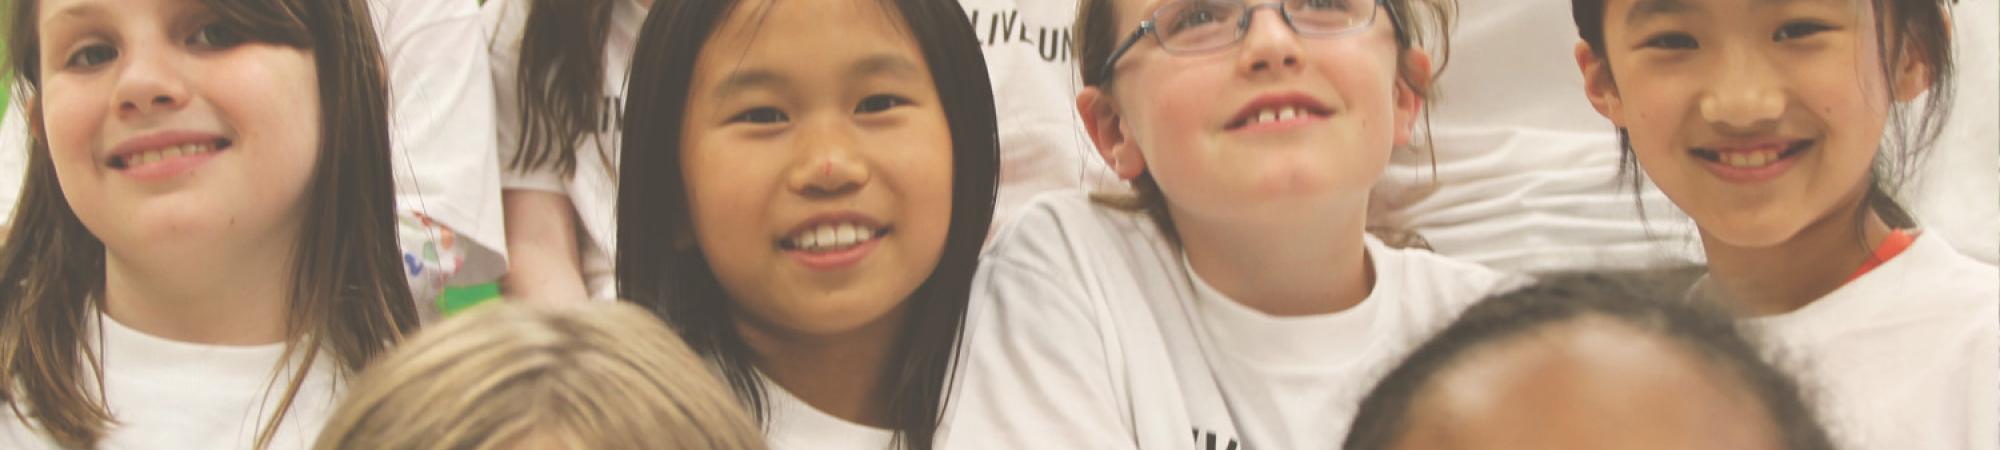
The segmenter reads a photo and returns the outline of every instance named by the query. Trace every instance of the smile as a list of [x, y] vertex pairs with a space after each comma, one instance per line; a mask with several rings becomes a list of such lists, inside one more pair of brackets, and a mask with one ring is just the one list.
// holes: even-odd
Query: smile
[[218, 138], [210, 142], [198, 142], [173, 145], [141, 151], [113, 155], [108, 158], [107, 166], [117, 170], [131, 170], [143, 168], [163, 162], [171, 161], [186, 157], [194, 157], [227, 150], [233, 143], [228, 138]]
[[1814, 141], [1810, 140], [1796, 140], [1787, 145], [1762, 145], [1727, 148], [1713, 147], [1698, 147], [1691, 149], [1690, 153], [1701, 159], [1735, 168], [1761, 168], [1795, 156], [1810, 148]]
[[784, 250], [794, 250], [815, 253], [831, 253], [849, 249], [871, 241], [877, 240], [888, 234], [889, 228], [875, 228], [865, 224], [855, 223], [825, 223], [812, 227], [803, 228], [789, 237], [778, 242], [779, 247]]
[[1330, 109], [1312, 97], [1301, 94], [1286, 94], [1260, 97], [1246, 105], [1225, 125], [1225, 129], [1230, 131], [1281, 128], [1294, 124], [1323, 119], [1332, 114]]

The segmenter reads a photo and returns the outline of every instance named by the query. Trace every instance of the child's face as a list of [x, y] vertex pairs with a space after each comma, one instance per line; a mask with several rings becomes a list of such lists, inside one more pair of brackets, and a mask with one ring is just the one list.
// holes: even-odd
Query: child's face
[[[1398, 59], [1407, 56], [1427, 65], [1420, 52], [1399, 51], [1388, 10], [1376, 7], [1372, 24], [1350, 35], [1305, 38], [1293, 32], [1276, 9], [1257, 9], [1242, 40], [1222, 49], [1190, 54], [1170, 54], [1151, 35], [1143, 38], [1118, 60], [1108, 93], [1093, 87], [1079, 97], [1079, 108], [1110, 107], [1118, 118], [1091, 122], [1100, 149], [1108, 153], [1120, 175], [1129, 178], [1149, 170], [1179, 213], [1240, 222], [1291, 217], [1302, 207], [1324, 206], [1328, 200], [1362, 200], [1385, 167], [1392, 148], [1408, 142], [1410, 126], [1422, 102], [1398, 80]], [[1118, 37], [1122, 38], [1170, 2], [1158, 0], [1123, 0], [1116, 3]], [[1372, 7], [1373, 1], [1361, 1], [1361, 8]]]
[[303, 194], [318, 155], [319, 111], [315, 65], [308, 50], [244, 40], [243, 34], [225, 25], [205, 6], [194, 0], [43, 0], [38, 11], [42, 119], [53, 164], [64, 195], [80, 220], [116, 254], [122, 249], [209, 245], [223, 238], [254, 242], [297, 233]]
[[1734, 375], [1682, 346], [1608, 319], [1584, 319], [1500, 341], [1439, 372], [1418, 393], [1406, 415], [1408, 424], [1393, 448], [1404, 450], [1443, 449], [1608, 449], [1631, 450], [1706, 449], [1754, 450], [1783, 448], [1776, 423], [1757, 398]]
[[943, 249], [952, 208], [952, 150], [950, 130], [922, 52], [894, 12], [871, 0], [798, 2], [744, 1], [711, 36], [697, 59], [684, 124], [682, 159], [696, 240], [723, 287], [755, 324], [776, 326], [780, 332], [814, 334], [846, 332], [885, 318], [931, 274]]
[[1760, 247], [1783, 243], [1805, 227], [1860, 201], [1892, 100], [1912, 98], [1926, 88], [1920, 63], [1898, 64], [1895, 93], [1880, 69], [1875, 17], [1868, 6], [1851, 0], [1742, 1], [1734, 0], [1608, 0], [1604, 17], [1606, 64], [1580, 45], [1578, 51], [1593, 102], [1609, 119], [1629, 132], [1634, 151], [1649, 178], [1697, 222], [1707, 237], [1739, 246]]

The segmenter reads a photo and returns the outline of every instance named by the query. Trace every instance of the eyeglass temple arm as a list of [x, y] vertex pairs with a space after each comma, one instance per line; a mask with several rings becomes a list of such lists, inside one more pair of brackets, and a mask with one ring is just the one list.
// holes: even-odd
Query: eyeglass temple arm
[[1153, 28], [1153, 21], [1144, 22], [1125, 38], [1122, 44], [1113, 51], [1103, 64], [1100, 70], [1099, 84], [1108, 84], [1111, 78], [1115, 62], [1126, 52], [1142, 39]]

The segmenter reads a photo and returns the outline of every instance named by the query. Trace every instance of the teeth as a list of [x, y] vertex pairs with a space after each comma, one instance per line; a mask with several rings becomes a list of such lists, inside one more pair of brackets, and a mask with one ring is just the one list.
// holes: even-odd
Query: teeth
[[1723, 163], [1733, 167], [1748, 168], [1762, 167], [1779, 160], [1779, 153], [1775, 151], [1756, 151], [1754, 152], [1734, 152], [1722, 154], [1718, 159]]
[[1292, 107], [1284, 107], [1278, 111], [1277, 116], [1278, 120], [1289, 120], [1294, 118], [1298, 115], [1296, 109]]
[[848, 223], [840, 224], [824, 224], [814, 228], [804, 230], [791, 238], [792, 245], [795, 249], [810, 251], [825, 251], [838, 250], [857, 245], [867, 240], [874, 238], [876, 230], [863, 225]]
[[1255, 122], [1260, 123], [1273, 122], [1276, 118], [1276, 113], [1272, 110], [1267, 109], [1259, 112], [1258, 116]]
[[132, 155], [126, 157], [127, 168], [135, 167], [155, 163], [167, 159], [195, 155], [213, 150], [211, 146], [204, 144], [187, 144], [163, 148]]

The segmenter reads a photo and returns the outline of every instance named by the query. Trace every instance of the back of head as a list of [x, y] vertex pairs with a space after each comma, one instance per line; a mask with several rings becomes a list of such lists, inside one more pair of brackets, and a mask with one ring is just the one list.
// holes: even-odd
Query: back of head
[[572, 449], [763, 449], [761, 433], [727, 390], [685, 344], [649, 313], [629, 304], [592, 304], [554, 309], [507, 304], [486, 305], [423, 332], [365, 372], [319, 438], [315, 449], [425, 450], [436, 449], [508, 449], [533, 440]]
[[[1710, 306], [1680, 299], [1689, 277], [1660, 273], [1551, 275], [1536, 285], [1482, 301], [1413, 352], [1363, 399], [1344, 448], [1354, 450], [1397, 448], [1415, 443], [1473, 439], [1483, 448], [1533, 447], [1558, 442], [1616, 442], [1624, 448], [1659, 448], [1671, 441], [1765, 443], [1769, 448], [1828, 449], [1832, 445], [1791, 379], [1765, 360], [1726, 314]], [[1716, 420], [1731, 423], [1727, 430], [1712, 428]], [[1520, 420], [1540, 423], [1521, 427]]]

